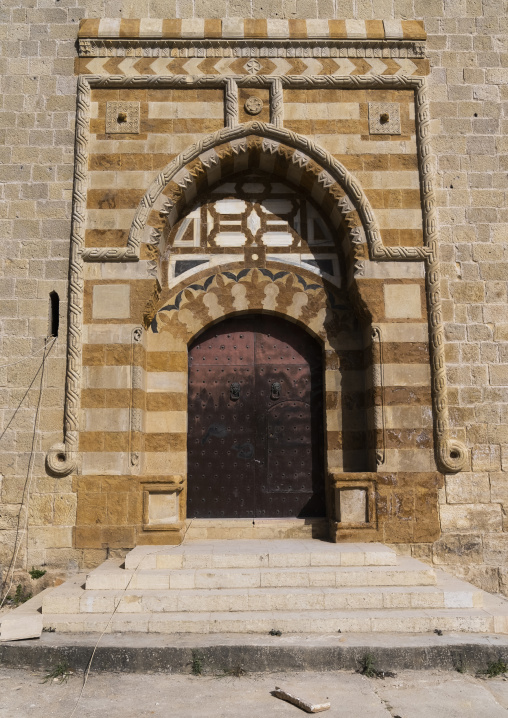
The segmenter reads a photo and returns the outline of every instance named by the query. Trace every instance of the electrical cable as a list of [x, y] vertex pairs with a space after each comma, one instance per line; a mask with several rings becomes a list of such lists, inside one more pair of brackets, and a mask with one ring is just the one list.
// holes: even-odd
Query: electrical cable
[[[41, 371], [41, 378], [34, 422], [34, 428], [27, 472], [27, 479], [22, 497], [15, 540], [14, 553], [6, 575], [6, 581], [10, 572], [10, 583], [0, 603], [0, 609], [2, 608], [12, 587], [16, 563], [23, 537], [27, 534], [29, 517], [29, 508], [30, 490], [33, 477], [33, 472], [34, 456], [38, 438], [38, 431], [40, 414], [44, 385], [44, 374], [46, 358], [54, 345], [54, 341], [44, 353], [42, 362], [35, 376]], [[20, 521], [23, 507], [26, 503], [26, 508], [24, 524], [20, 535]], [[46, 343], [44, 349], [48, 348]]]
[[[83, 683], [75, 705], [69, 717], [70, 718], [74, 716], [85, 689], [88, 679], [94, 657], [100, 642], [107, 631], [118, 609], [123, 598], [138, 570], [146, 557], [159, 554], [163, 550], [164, 550], [168, 547], [163, 548], [146, 554], [141, 558], [116, 604], [104, 629], [97, 641], [94, 647], [85, 671]], [[194, 520], [192, 519], [187, 527], [180, 543], [169, 548], [174, 548], [183, 545], [187, 534]]]
[[[17, 407], [14, 411], [11, 417], [5, 426], [4, 429], [0, 435], [0, 440], [2, 439], [16, 415], [20, 408], [24, 400], [29, 392], [39, 373], [41, 369], [46, 358], [53, 347], [57, 337], [53, 337], [53, 343], [49, 347], [48, 351], [36, 372]], [[49, 346], [46, 343], [45, 347]], [[4, 366], [10, 366], [9, 364]]]
[[[16, 361], [8, 364], [0, 365], [0, 369], [16, 365], [23, 362], [28, 360], [38, 355], [48, 347], [46, 342], [43, 347], [35, 352]], [[53, 345], [57, 338], [58, 337], [52, 337], [53, 341]]]
[[[18, 364], [35, 356], [43, 351], [42, 362], [37, 371], [23, 398], [25, 397], [40, 371], [41, 377], [34, 424], [34, 430], [29, 460], [27, 481], [22, 499], [18, 521], [18, 527], [15, 542], [15, 550], [6, 577], [10, 574], [10, 580], [9, 585], [0, 603], [0, 609], [2, 608], [12, 587], [14, 576], [14, 570], [21, 545], [23, 537], [27, 533], [29, 516], [29, 505], [30, 491], [33, 475], [34, 454], [38, 436], [40, 413], [40, 409], [42, 401], [45, 364], [47, 358], [56, 341], [56, 337], [52, 337], [53, 341], [49, 346], [46, 342], [41, 350], [10, 364], [0, 365], [0, 369]], [[145, 558], [152, 555], [160, 553], [161, 549], [147, 554], [141, 558], [116, 604], [103, 631], [99, 637], [94, 647], [85, 671], [83, 683], [75, 705], [69, 718], [74, 716], [85, 689], [96, 652], [100, 642], [107, 631], [120, 605], [122, 599]], [[25, 504], [26, 495], [26, 509], [24, 525], [20, 536], [19, 531], [19, 520], [21, 516], [22, 509]], [[183, 544], [193, 521], [191, 520], [178, 547]], [[1, 439], [18, 410], [16, 410], [0, 438]]]

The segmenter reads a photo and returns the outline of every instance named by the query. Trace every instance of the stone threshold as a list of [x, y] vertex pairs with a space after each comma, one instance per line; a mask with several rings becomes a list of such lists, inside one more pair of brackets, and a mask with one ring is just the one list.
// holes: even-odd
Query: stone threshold
[[[92, 672], [159, 673], [190, 674], [193, 659], [198, 653], [204, 675], [220, 675], [227, 671], [234, 671], [240, 666], [248, 673], [277, 672], [357, 670], [366, 654], [372, 654], [378, 671], [420, 670], [462, 670], [468, 673], [484, 670], [488, 664], [499, 659], [508, 660], [508, 636], [489, 634], [476, 635], [470, 634], [380, 634], [294, 635], [271, 636], [218, 634], [205, 636], [187, 635], [123, 634], [106, 634], [100, 641], [93, 661]], [[43, 633], [40, 639], [0, 643], [0, 662], [3, 667], [51, 671], [58, 662], [66, 661], [73, 670], [80, 672], [86, 669], [97, 640], [97, 635]]]
[[[305, 519], [291, 518], [244, 518], [238, 519], [232, 518], [224, 519], [214, 518], [212, 519], [188, 519], [185, 523], [184, 533], [187, 540], [201, 540], [280, 539], [306, 538], [327, 539], [329, 534], [329, 521], [325, 518], [309, 518]], [[142, 546], [145, 539], [147, 544], [151, 544], [150, 537], [143, 535], [137, 543]]]

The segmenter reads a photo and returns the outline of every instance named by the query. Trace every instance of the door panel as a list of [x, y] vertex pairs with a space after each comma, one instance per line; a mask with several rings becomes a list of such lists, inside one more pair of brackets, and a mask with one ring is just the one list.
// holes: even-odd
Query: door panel
[[188, 517], [243, 517], [324, 516], [324, 501], [322, 371], [320, 347], [302, 330], [286, 321], [260, 315], [228, 319], [205, 332], [191, 348], [189, 354]]
[[[188, 514], [192, 517], [242, 517], [254, 515], [254, 503], [255, 471], [254, 466], [255, 436], [253, 420], [254, 414], [254, 367], [242, 366], [231, 367], [215, 366], [192, 367], [189, 379], [188, 483]], [[231, 399], [231, 383], [240, 384], [239, 399]]]

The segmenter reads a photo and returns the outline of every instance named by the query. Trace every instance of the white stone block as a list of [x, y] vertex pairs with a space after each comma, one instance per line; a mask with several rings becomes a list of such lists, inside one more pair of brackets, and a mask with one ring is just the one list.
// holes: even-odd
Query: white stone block
[[119, 37], [120, 31], [120, 18], [103, 18], [99, 20], [99, 24], [98, 37]]
[[83, 388], [95, 388], [118, 389], [130, 388], [131, 382], [130, 367], [126, 366], [86, 366], [83, 371]]
[[9, 641], [40, 638], [42, 632], [43, 624], [42, 614], [38, 612], [22, 612], [14, 611], [7, 614], [2, 618], [1, 627], [0, 641]]
[[140, 590], [165, 590], [170, 588], [170, 575], [166, 572], [153, 570], [135, 572], [128, 588]]
[[[183, 556], [176, 554], [163, 554], [154, 556], [155, 560], [155, 564], [154, 568], [161, 569], [178, 569], [182, 568], [183, 564]], [[146, 568], [153, 568], [147, 565]]]
[[267, 18], [267, 34], [269, 38], [289, 38], [289, 26], [287, 20], [279, 19], [275, 19]]
[[116, 408], [112, 409], [101, 408], [95, 409], [86, 409], [82, 410], [83, 422], [83, 427], [85, 431], [103, 431], [116, 432], [129, 431], [130, 414], [129, 409]]
[[132, 341], [132, 333], [137, 324], [89, 324], [83, 326], [83, 344], [130, 344]]
[[127, 473], [128, 469], [128, 454], [125, 452], [84, 452], [82, 460], [82, 475], [89, 475], [100, 474], [105, 475], [119, 475]]
[[179, 492], [174, 490], [169, 490], [165, 492], [148, 492], [147, 497], [147, 515], [149, 526], [158, 525], [163, 525], [177, 522], [179, 517]]
[[473, 596], [471, 591], [444, 591], [444, 606], [447, 608], [473, 608]]
[[171, 573], [169, 578], [171, 590], [176, 589], [193, 589], [195, 586], [195, 570], [178, 570]]
[[140, 23], [139, 36], [142, 37], [158, 38], [162, 37], [162, 19], [141, 18]]
[[422, 317], [421, 296], [421, 288], [419, 284], [385, 284], [384, 288], [385, 314], [387, 318], [411, 318], [418, 319]]
[[179, 103], [173, 102], [148, 102], [148, 112], [149, 118], [164, 119], [174, 119], [178, 118], [189, 119], [222, 119], [224, 114], [223, 104], [216, 102], [183, 102]]
[[384, 364], [384, 371], [385, 386], [426, 386], [430, 385], [430, 364]]
[[148, 411], [146, 414], [146, 433], [185, 433], [187, 430], [187, 412], [183, 411]]
[[364, 20], [350, 19], [346, 19], [345, 22], [346, 26], [346, 30], [348, 38], [364, 38], [367, 36], [365, 23]]
[[427, 323], [420, 322], [418, 323], [408, 323], [399, 322], [395, 323], [383, 323], [379, 325], [382, 335], [383, 342], [427, 342], [429, 338]]
[[187, 372], [147, 372], [147, 391], [151, 391], [158, 392], [164, 390], [174, 392], [185, 392], [187, 389]]
[[93, 304], [92, 315], [94, 319], [125, 318], [129, 318], [131, 313], [130, 306], [130, 285], [126, 284], [116, 284], [112, 285], [98, 284], [93, 287]]
[[386, 279], [419, 279], [425, 277], [425, 268], [423, 262], [373, 262], [369, 261], [365, 263], [365, 271], [363, 276], [367, 278]]
[[340, 521], [343, 523], [366, 523], [367, 519], [367, 490], [362, 488], [346, 489], [339, 489], [339, 501]]

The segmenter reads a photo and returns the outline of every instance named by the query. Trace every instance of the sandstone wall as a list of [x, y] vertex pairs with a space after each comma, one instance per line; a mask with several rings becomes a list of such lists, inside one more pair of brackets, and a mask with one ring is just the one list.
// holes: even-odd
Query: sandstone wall
[[[133, 2], [91, 0], [79, 3], [69, 0], [3, 0], [0, 10], [1, 72], [0, 167], [1, 192], [0, 223], [2, 240], [0, 295], [1, 464], [0, 469], [0, 565], [9, 566], [18, 527], [23, 527], [28, 485], [30, 490], [28, 535], [18, 533], [19, 567], [45, 564], [63, 572], [97, 563], [107, 556], [107, 549], [74, 549], [75, 500], [71, 478], [50, 479], [44, 471], [44, 451], [61, 438], [65, 364], [65, 323], [72, 180], [76, 80], [74, 74], [75, 43], [79, 20], [84, 17], [223, 17], [230, 16], [296, 18], [424, 18], [428, 37], [427, 45], [431, 66], [432, 147], [435, 153], [451, 420], [457, 437], [465, 441], [472, 452], [469, 470], [447, 478], [440, 499], [442, 538], [434, 545], [418, 545], [404, 548], [462, 575], [488, 590], [508, 592], [508, 573], [504, 567], [508, 551], [504, 504], [508, 502], [508, 418], [507, 406], [508, 338], [506, 231], [508, 225], [505, 206], [508, 175], [505, 105], [507, 97], [508, 64], [507, 3], [500, 0], [367, 2], [334, 0], [253, 2], [140, 0]], [[58, 292], [61, 302], [59, 338], [45, 347], [50, 291]]]

